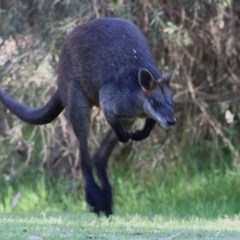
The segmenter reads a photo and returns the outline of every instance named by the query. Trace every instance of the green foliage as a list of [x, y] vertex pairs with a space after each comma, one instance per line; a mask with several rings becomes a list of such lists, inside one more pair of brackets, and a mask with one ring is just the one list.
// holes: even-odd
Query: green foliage
[[231, 216], [239, 213], [240, 211], [239, 205], [240, 193], [237, 186], [239, 185], [239, 172], [227, 172], [225, 173], [218, 171], [206, 173], [193, 173], [190, 175], [181, 167], [173, 169], [172, 171], [166, 173], [159, 171], [147, 175], [144, 173], [138, 173], [137, 176], [132, 176], [130, 172], [126, 171], [125, 175], [123, 174], [119, 175], [115, 180], [116, 198], [116, 207], [119, 213], [124, 212], [145, 214], [143, 215], [153, 214], [183, 218], [189, 216], [195, 216], [205, 218], [213, 218], [226, 215]]
[[[114, 192], [115, 211], [117, 215], [126, 214], [139, 214], [147, 216], [161, 215], [166, 217], [183, 218], [189, 217], [214, 218], [236, 215], [240, 213], [239, 200], [240, 202], [240, 192], [239, 188], [240, 180], [240, 173], [232, 170], [209, 169], [203, 172], [199, 170], [196, 164], [188, 167], [192, 171], [187, 171], [185, 166], [179, 165], [166, 172], [158, 167], [152, 170], [146, 170], [142, 169], [132, 173], [132, 166], [127, 164], [119, 164], [111, 167], [111, 176]], [[88, 211], [87, 207], [84, 200], [84, 194], [82, 182], [77, 179], [69, 180], [65, 178], [61, 178], [57, 181], [45, 177], [43, 173], [29, 174], [26, 168], [20, 183], [17, 178], [10, 181], [4, 180], [1, 181], [0, 200], [0, 211], [5, 212], [28, 211], [50, 209], [84, 212]]]

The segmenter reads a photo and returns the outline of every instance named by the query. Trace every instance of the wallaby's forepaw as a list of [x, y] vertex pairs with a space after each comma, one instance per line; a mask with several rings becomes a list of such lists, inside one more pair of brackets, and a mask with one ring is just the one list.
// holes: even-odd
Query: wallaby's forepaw
[[86, 199], [91, 208], [92, 211], [98, 215], [99, 215], [102, 213], [104, 213], [108, 218], [111, 214], [112, 216], [112, 194], [110, 186], [109, 188], [107, 188], [103, 189], [98, 186], [94, 184], [94, 186], [88, 186], [86, 189]]
[[129, 141], [130, 140], [139, 141], [144, 139], [149, 135], [144, 134], [146, 133], [140, 130], [139, 130], [135, 132], [125, 132], [124, 135], [118, 136], [118, 140], [121, 142], [125, 143]]
[[148, 137], [150, 135], [148, 134], [144, 131], [140, 130], [136, 130], [138, 131], [132, 132], [129, 134], [131, 135], [130, 139], [135, 141], [139, 141], [144, 139]]
[[127, 132], [124, 132], [124, 134], [118, 135], [117, 136], [118, 140], [121, 142], [125, 143], [129, 141], [130, 138], [131, 140], [131, 133]]

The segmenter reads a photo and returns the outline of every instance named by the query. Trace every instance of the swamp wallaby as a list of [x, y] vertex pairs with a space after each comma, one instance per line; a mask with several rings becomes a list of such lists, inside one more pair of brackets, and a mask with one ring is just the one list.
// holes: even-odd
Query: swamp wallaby
[[[176, 121], [173, 112], [173, 101], [169, 85], [175, 71], [164, 75], [158, 70], [148, 45], [147, 41], [137, 26], [126, 20], [114, 18], [102, 18], [77, 27], [72, 32], [66, 39], [60, 58], [57, 72], [58, 76], [57, 82], [58, 88], [46, 105], [39, 108], [31, 108], [16, 101], [0, 89], [0, 100], [11, 112], [24, 121], [31, 124], [46, 124], [54, 120], [65, 107], [75, 134], [79, 142], [80, 154], [80, 166], [85, 180], [86, 200], [94, 212], [98, 214], [102, 212], [108, 215], [112, 214], [112, 193], [106, 170], [108, 158], [118, 140], [124, 142], [131, 140], [141, 140], [148, 137], [156, 122], [164, 128], [174, 125]], [[88, 137], [91, 107], [94, 105], [99, 106], [103, 112], [111, 128], [104, 139], [99, 149], [91, 157], [88, 148]], [[141, 117], [146, 119], [143, 129], [132, 132], [128, 131], [134, 119]], [[96, 182], [94, 171], [100, 182], [100, 187]], [[128, 128], [126, 130], [126, 119]]]

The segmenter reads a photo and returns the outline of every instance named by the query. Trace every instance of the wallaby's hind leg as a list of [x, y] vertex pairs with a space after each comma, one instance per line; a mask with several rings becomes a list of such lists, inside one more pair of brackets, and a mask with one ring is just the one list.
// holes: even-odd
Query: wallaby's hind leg
[[85, 182], [86, 199], [88, 203], [91, 207], [93, 211], [98, 214], [102, 211], [106, 212], [103, 205], [104, 200], [105, 200], [100, 187], [96, 183], [93, 176], [92, 167], [92, 162], [89, 154], [88, 147], [88, 137], [90, 117], [90, 106], [87, 100], [80, 90], [73, 86], [70, 91], [69, 97], [69, 101], [68, 112], [71, 123], [76, 136], [77, 136], [79, 142], [80, 152], [80, 162], [83, 175]]
[[105, 214], [108, 216], [112, 214], [112, 193], [111, 186], [108, 179], [107, 172], [107, 167], [108, 159], [114, 147], [118, 141], [116, 136], [113, 130], [111, 128], [106, 135], [99, 148], [95, 153], [93, 159], [96, 170], [97, 175], [100, 181], [102, 189], [102, 193], [104, 197], [104, 200], [103, 205], [105, 210]]

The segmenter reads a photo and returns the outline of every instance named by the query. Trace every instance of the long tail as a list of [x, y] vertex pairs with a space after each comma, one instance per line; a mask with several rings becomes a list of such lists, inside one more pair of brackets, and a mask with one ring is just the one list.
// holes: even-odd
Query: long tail
[[24, 104], [18, 102], [3, 91], [0, 88], [0, 101], [14, 114], [19, 118], [24, 121], [31, 124], [37, 125], [41, 125], [46, 124], [52, 121], [61, 113], [64, 108], [60, 99], [58, 91], [56, 91], [45, 106], [37, 108], [32, 108]]

